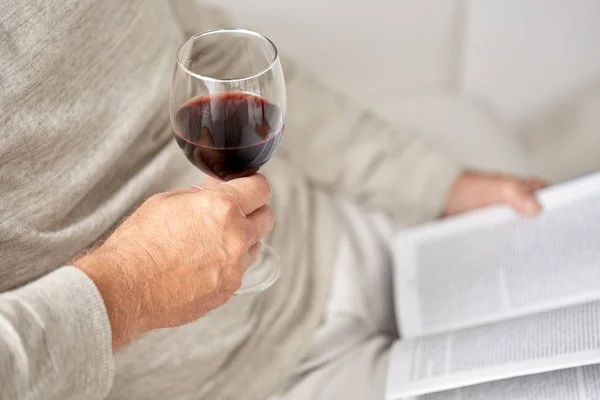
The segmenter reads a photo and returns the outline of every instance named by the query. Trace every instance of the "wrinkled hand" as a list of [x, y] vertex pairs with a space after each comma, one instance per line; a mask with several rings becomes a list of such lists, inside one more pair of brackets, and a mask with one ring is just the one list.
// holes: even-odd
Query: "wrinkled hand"
[[87, 273], [97, 286], [106, 306], [113, 334], [113, 349], [153, 329], [176, 326], [192, 321], [225, 303], [240, 286], [244, 272], [257, 259], [261, 239], [271, 231], [274, 221], [272, 210], [267, 203], [270, 197], [270, 188], [265, 176], [257, 175], [225, 182], [208, 179], [198, 186], [177, 191], [157, 194], [151, 197], [117, 228], [115, 232], [98, 248], [72, 264]]
[[460, 175], [450, 191], [444, 211], [446, 217], [485, 206], [500, 203], [506, 203], [523, 215], [537, 215], [541, 210], [541, 206], [535, 195], [536, 191], [548, 185], [542, 179], [524, 179], [501, 175], [478, 173], [469, 171]]

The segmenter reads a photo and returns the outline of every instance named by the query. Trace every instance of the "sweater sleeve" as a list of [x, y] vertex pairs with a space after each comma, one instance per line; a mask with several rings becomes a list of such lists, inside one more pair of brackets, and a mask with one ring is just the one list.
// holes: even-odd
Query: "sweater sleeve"
[[85, 273], [73, 267], [63, 267], [21, 288], [0, 294], [0, 398], [4, 400], [23, 399], [42, 399], [46, 400], [83, 399], [92, 400], [105, 398], [112, 384], [114, 372], [110, 325], [103, 301], [95, 285]]
[[460, 166], [411, 133], [399, 130], [378, 118], [367, 110], [356, 106], [343, 96], [329, 89], [291, 61], [283, 59], [287, 85], [289, 114], [286, 123], [285, 135], [279, 153], [304, 172], [312, 183], [343, 192], [368, 206], [385, 210], [404, 223], [414, 223], [440, 216], [449, 190], [461, 171]]

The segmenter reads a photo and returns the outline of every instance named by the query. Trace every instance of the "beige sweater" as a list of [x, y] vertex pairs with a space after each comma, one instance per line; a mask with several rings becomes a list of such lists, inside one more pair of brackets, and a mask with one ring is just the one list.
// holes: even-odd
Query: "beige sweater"
[[4, 0], [0, 5], [0, 396], [1, 400], [24, 399], [234, 399], [261, 400], [278, 390], [305, 353], [320, 320], [330, 285], [330, 272], [335, 252], [339, 218], [328, 193], [342, 191], [370, 207], [380, 207], [404, 221], [418, 222], [436, 215], [458, 170], [456, 166], [411, 136], [395, 130], [331, 92], [286, 60], [290, 113], [282, 146], [265, 170], [273, 185], [277, 225], [270, 239], [282, 256], [283, 274], [275, 287], [255, 297], [239, 297], [200, 321], [182, 327], [152, 332], [113, 355], [111, 351], [110, 328], [102, 300], [92, 282], [81, 271], [65, 266], [74, 255], [93, 244], [137, 204], [152, 193], [198, 182], [202, 175], [187, 162], [174, 143], [168, 120], [168, 97], [175, 50], [188, 33], [225, 25], [220, 16], [187, 0], [99, 0]]

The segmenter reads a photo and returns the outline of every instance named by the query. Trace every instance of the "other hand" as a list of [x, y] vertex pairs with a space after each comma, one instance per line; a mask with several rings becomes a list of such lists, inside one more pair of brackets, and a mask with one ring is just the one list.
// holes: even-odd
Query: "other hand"
[[103, 244], [73, 263], [92, 278], [105, 302], [113, 334], [114, 349], [153, 329], [177, 326], [194, 320], [227, 302], [239, 287], [245, 271], [257, 258], [260, 248], [260, 241], [271, 231], [274, 221], [273, 212], [267, 203], [270, 197], [270, 188], [265, 176], [258, 174], [224, 183], [210, 178], [198, 186], [152, 196], [127, 218]]
[[444, 215], [448, 216], [479, 208], [484, 206], [501, 203], [506, 203], [523, 215], [537, 215], [541, 210], [541, 206], [535, 195], [536, 191], [547, 186], [546, 182], [540, 179], [525, 179], [503, 175], [479, 173], [468, 171], [460, 175], [451, 189], [444, 210]]

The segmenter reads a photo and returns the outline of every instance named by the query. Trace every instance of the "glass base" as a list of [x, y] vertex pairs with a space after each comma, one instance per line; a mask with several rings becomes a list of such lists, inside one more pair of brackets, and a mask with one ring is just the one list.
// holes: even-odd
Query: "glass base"
[[257, 293], [265, 290], [274, 284], [280, 276], [280, 265], [279, 260], [273, 248], [263, 243], [261, 249], [257, 262], [250, 267], [248, 269], [243, 277], [241, 287], [236, 291], [235, 295], [244, 295]]

